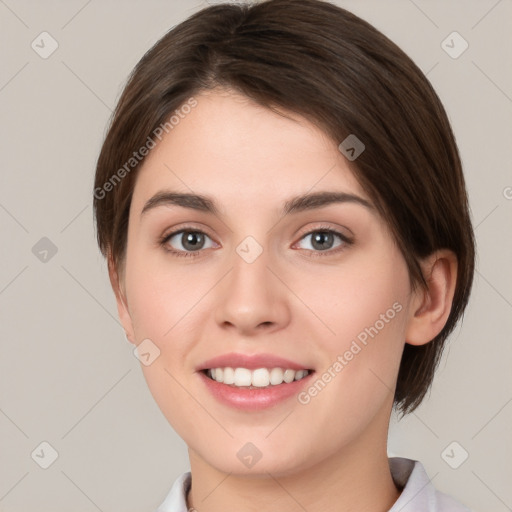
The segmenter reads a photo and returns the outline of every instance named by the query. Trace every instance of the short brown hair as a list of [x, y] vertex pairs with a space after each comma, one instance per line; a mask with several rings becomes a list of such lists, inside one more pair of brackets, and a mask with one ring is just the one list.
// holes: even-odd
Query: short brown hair
[[[446, 339], [463, 313], [468, 301], [473, 278], [475, 253], [474, 238], [461, 163], [457, 147], [445, 110], [427, 78], [405, 53], [371, 25], [348, 11], [321, 0], [270, 0], [248, 5], [221, 4], [201, 10], [171, 30], [146, 53], [134, 69], [118, 103], [98, 159], [94, 188], [94, 209], [99, 247], [117, 269], [124, 263], [130, 205], [139, 162], [127, 170], [126, 163], [168, 117], [196, 93], [219, 86], [230, 88], [271, 109], [278, 107], [303, 116], [316, 124], [338, 144], [352, 133], [365, 144], [365, 150], [351, 166], [355, 176], [388, 224], [405, 259], [413, 285], [426, 286], [418, 261], [441, 248], [451, 249], [458, 258], [457, 282], [451, 311], [445, 327], [431, 342], [421, 346], [405, 345], [399, 371], [394, 404], [404, 414], [415, 409], [428, 391]], [[124, 167], [125, 171], [114, 183], [111, 178]]]

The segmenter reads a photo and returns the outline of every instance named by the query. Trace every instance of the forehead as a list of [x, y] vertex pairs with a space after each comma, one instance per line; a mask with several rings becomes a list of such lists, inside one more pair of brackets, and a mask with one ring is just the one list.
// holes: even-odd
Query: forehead
[[162, 139], [146, 158], [138, 172], [132, 205], [140, 211], [147, 199], [165, 187], [177, 190], [212, 195], [221, 202], [251, 205], [257, 200], [261, 206], [282, 202], [285, 197], [302, 194], [317, 189], [330, 189], [351, 193], [368, 198], [353, 175], [349, 163], [339, 151], [337, 144], [315, 125], [295, 113], [285, 112], [281, 115], [255, 103], [245, 96], [227, 90], [213, 90], [194, 96], [197, 103]]

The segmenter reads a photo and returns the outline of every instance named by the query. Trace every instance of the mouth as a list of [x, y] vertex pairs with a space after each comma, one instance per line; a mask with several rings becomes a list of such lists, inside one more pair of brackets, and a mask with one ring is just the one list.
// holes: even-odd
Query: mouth
[[234, 388], [245, 389], [264, 389], [291, 383], [302, 380], [314, 371], [310, 369], [297, 369], [276, 367], [272, 368], [260, 368], [252, 369], [241, 367], [218, 367], [200, 370], [208, 378], [219, 383], [227, 385]]
[[292, 399], [310, 382], [315, 371], [304, 362], [295, 361], [269, 353], [247, 354], [234, 352], [217, 356], [202, 363], [196, 370], [204, 385], [204, 390], [221, 403], [233, 409], [244, 411], [260, 411], [273, 408]]

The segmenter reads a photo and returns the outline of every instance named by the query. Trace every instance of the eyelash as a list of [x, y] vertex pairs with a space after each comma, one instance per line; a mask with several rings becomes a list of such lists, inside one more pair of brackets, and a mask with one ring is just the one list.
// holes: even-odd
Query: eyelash
[[[354, 241], [341, 233], [329, 227], [321, 226], [303, 234], [300, 239], [301, 240], [307, 236], [317, 232], [328, 233], [338, 236], [344, 244], [336, 248], [323, 251], [313, 251], [306, 249], [312, 253], [312, 257], [322, 256], [331, 256], [338, 253], [354, 243]], [[198, 257], [203, 250], [193, 251], [178, 251], [173, 249], [169, 249], [167, 244], [170, 239], [177, 234], [186, 232], [203, 234], [204, 236], [210, 236], [205, 232], [190, 226], [185, 226], [160, 238], [159, 245], [167, 252], [178, 257]]]

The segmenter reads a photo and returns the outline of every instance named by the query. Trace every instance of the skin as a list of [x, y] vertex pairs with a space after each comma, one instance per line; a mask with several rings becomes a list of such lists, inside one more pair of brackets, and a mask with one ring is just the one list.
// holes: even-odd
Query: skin
[[[450, 251], [439, 251], [422, 262], [429, 289], [412, 289], [406, 264], [385, 223], [375, 210], [355, 203], [338, 203], [283, 217], [279, 212], [285, 201], [297, 195], [324, 190], [349, 192], [370, 201], [334, 142], [307, 120], [287, 111], [285, 118], [230, 90], [217, 89], [194, 96], [199, 104], [150, 152], [138, 174], [131, 204], [126, 258], [119, 270], [109, 265], [110, 277], [117, 301], [119, 315], [129, 340], [136, 345], [148, 338], [160, 349], [160, 356], [149, 366], [141, 365], [150, 390], [166, 418], [188, 445], [193, 484], [187, 503], [199, 511], [248, 510], [369, 511], [387, 511], [400, 495], [390, 475], [386, 450], [387, 433], [401, 354], [405, 343], [426, 344], [440, 332], [449, 315], [455, 284], [457, 261]], [[298, 362], [322, 375], [346, 351], [359, 333], [376, 322], [397, 301], [403, 309], [305, 406], [294, 397], [264, 411], [243, 412], [218, 402], [207, 389], [195, 369], [204, 361], [227, 352], [272, 353]], [[140, 216], [145, 202], [161, 189], [209, 195], [220, 205], [217, 215], [178, 206], [160, 206]], [[165, 251], [159, 240], [163, 235], [184, 226], [207, 233], [204, 247], [196, 257], [179, 257]], [[349, 246], [336, 237], [325, 251], [313, 248], [309, 232], [329, 227], [355, 240]], [[250, 234], [264, 250], [250, 265], [239, 256], [235, 248]], [[251, 469], [242, 464], [236, 454], [248, 441], [254, 444], [263, 456]], [[181, 235], [176, 235], [166, 246], [184, 251]]]

